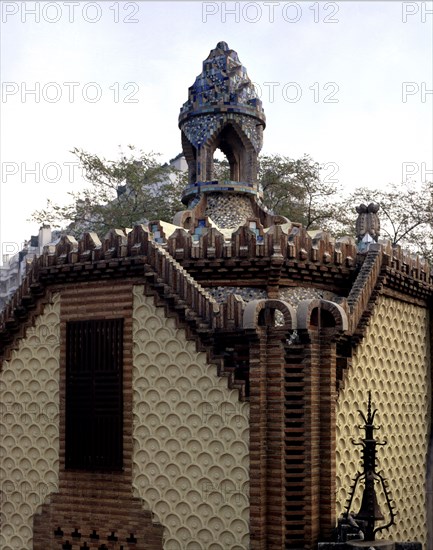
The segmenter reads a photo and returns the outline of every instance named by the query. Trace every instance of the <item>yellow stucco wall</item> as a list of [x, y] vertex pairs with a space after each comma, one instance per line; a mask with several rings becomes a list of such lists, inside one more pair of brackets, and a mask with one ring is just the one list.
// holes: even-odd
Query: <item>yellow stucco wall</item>
[[27, 330], [26, 338], [21, 341], [17, 350], [13, 351], [11, 360], [4, 362], [0, 376], [0, 486], [2, 493], [0, 497], [1, 512], [0, 545], [1, 550], [32, 550], [32, 535], [33, 515], [49, 494], [57, 490], [58, 486], [59, 454], [59, 376], [60, 300], [57, 294], [52, 303], [46, 306], [43, 314], [37, 318], [35, 326]]
[[[380, 296], [364, 338], [354, 353], [352, 365], [345, 374], [345, 384], [339, 395], [337, 409], [337, 512], [339, 516], [343, 513], [352, 479], [360, 468], [360, 447], [353, 446], [350, 441], [352, 437], [357, 440], [366, 432], [357, 429], [358, 425], [363, 424], [356, 410], [366, 411], [367, 391], [371, 389], [373, 405], [378, 409], [374, 423], [383, 427], [375, 433], [377, 439], [388, 439], [388, 444], [378, 449], [378, 465], [389, 482], [390, 490], [398, 512], [397, 525], [377, 538], [390, 538], [403, 541], [418, 540], [425, 544], [427, 535], [425, 478], [427, 445], [431, 401], [430, 356], [428, 327], [429, 317], [426, 309]], [[351, 510], [358, 513], [362, 491], [358, 491]], [[379, 492], [378, 499], [382, 512], [386, 510], [383, 494]]]
[[144, 297], [142, 285], [134, 288], [134, 348], [133, 353], [134, 421], [133, 482], [135, 495], [143, 499], [145, 506], [164, 527], [165, 550], [221, 550], [225, 549], [240, 550], [249, 548], [249, 506], [248, 485], [249, 481], [248, 424], [249, 404], [239, 402], [237, 391], [228, 389], [226, 379], [217, 376], [216, 367], [208, 364], [204, 353], [197, 352], [195, 343], [186, 339], [185, 331], [176, 328], [174, 319], [166, 317], [163, 307], [155, 307], [153, 297]]

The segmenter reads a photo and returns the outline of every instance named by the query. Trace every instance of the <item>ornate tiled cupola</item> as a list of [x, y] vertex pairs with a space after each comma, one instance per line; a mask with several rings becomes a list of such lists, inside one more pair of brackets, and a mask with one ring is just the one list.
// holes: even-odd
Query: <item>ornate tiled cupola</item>
[[[268, 216], [259, 206], [260, 193], [257, 181], [258, 163], [258, 155], [263, 145], [263, 131], [266, 121], [261, 101], [258, 97], [245, 68], [239, 60], [237, 53], [228, 46], [226, 42], [219, 42], [203, 63], [203, 70], [189, 89], [188, 101], [182, 106], [178, 122], [182, 133], [182, 146], [189, 168], [189, 183], [183, 194], [182, 200], [190, 211], [200, 204], [199, 216], [209, 216], [219, 228], [236, 228], [244, 224], [248, 218], [258, 217], [258, 209], [261, 210], [261, 218]], [[214, 154], [216, 149], [220, 149], [226, 156], [230, 167], [230, 180], [218, 180], [214, 168]]]

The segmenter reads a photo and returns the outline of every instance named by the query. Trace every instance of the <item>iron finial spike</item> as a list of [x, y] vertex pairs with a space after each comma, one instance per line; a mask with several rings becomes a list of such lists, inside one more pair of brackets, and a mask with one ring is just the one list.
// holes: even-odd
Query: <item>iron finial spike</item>
[[367, 416], [370, 421], [371, 415], [371, 390], [369, 390], [368, 393], [368, 405]]
[[[351, 441], [355, 445], [363, 445], [361, 465], [363, 473], [359, 472], [353, 481], [348, 502], [346, 505], [346, 517], [348, 517], [359, 479], [364, 479], [364, 487], [361, 506], [359, 512], [355, 515], [356, 519], [364, 523], [364, 527], [360, 527], [363, 532], [365, 541], [375, 541], [375, 533], [387, 528], [394, 524], [395, 511], [392, 505], [392, 501], [386, 481], [377, 468], [376, 446], [382, 444], [373, 437], [374, 430], [379, 428], [374, 426], [373, 422], [377, 409], [372, 410], [372, 405], [371, 392], [369, 389], [368, 393], [367, 416], [360, 410], [358, 411], [366, 425], [358, 427], [365, 430], [365, 436], [359, 442]], [[376, 481], [380, 485], [385, 496], [388, 511], [390, 518], [388, 522], [381, 526], [376, 527], [376, 522], [386, 520], [381, 511], [377, 500], [375, 486]]]

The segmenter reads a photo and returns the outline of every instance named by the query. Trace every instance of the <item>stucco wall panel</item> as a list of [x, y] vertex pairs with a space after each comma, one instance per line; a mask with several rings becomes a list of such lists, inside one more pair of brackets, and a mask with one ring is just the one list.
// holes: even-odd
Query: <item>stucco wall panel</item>
[[0, 451], [1, 510], [0, 547], [4, 550], [29, 550], [33, 547], [32, 536], [33, 515], [49, 494], [58, 489], [59, 449], [59, 337], [60, 300], [59, 295], [55, 295], [51, 304], [45, 306], [44, 313], [36, 319], [35, 326], [27, 330], [26, 338], [21, 341], [17, 350], [13, 352], [10, 360], [4, 363], [0, 375], [0, 402], [1, 424]]
[[228, 389], [226, 379], [218, 377], [216, 367], [207, 363], [206, 354], [197, 351], [194, 342], [186, 340], [185, 331], [176, 328], [174, 319], [166, 318], [163, 307], [155, 307], [153, 298], [143, 295], [143, 286], [134, 287], [134, 361], [133, 376], [134, 398], [134, 439], [133, 482], [135, 494], [143, 499], [145, 506], [155, 514], [155, 519], [165, 527], [165, 550], [220, 550], [228, 548], [239, 550], [249, 548], [248, 526], [249, 508], [248, 403], [239, 402], [238, 391]]
[[[430, 353], [428, 337], [428, 310], [385, 297], [378, 299], [375, 311], [363, 340], [355, 352], [351, 366], [345, 374], [345, 384], [340, 393], [337, 406], [337, 514], [342, 515], [351, 484], [351, 480], [360, 469], [360, 447], [355, 447], [350, 443], [351, 438], [358, 440], [365, 432], [356, 428], [362, 423], [357, 410], [366, 411], [367, 391], [371, 389], [373, 405], [378, 409], [375, 424], [383, 427], [375, 434], [380, 440], [387, 439], [388, 445], [378, 448], [378, 466], [388, 480], [398, 514], [396, 524], [383, 538], [391, 537], [397, 540], [419, 540], [425, 543], [427, 534], [425, 476], [431, 388], [430, 373]], [[357, 512], [360, 506], [362, 491], [358, 490], [352, 509]], [[387, 510], [382, 492], [378, 490], [378, 500], [383, 513]]]

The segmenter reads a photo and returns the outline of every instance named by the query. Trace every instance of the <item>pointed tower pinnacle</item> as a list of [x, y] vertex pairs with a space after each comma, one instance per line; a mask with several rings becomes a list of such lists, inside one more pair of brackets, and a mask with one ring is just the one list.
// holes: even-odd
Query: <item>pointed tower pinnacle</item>
[[[209, 216], [215, 224], [222, 228], [236, 228], [251, 217], [258, 217], [259, 206], [256, 199], [260, 197], [257, 181], [258, 157], [263, 141], [263, 130], [267, 124], [261, 102], [247, 73], [234, 50], [230, 49], [226, 42], [219, 42], [203, 63], [203, 70], [189, 89], [188, 100], [182, 107], [179, 118], [179, 126], [181, 130], [183, 151], [188, 164], [189, 183], [183, 194], [182, 200], [190, 211], [200, 203], [200, 215]], [[230, 180], [217, 180], [214, 167], [214, 154], [216, 149], [220, 149], [226, 156], [230, 167]], [[269, 215], [263, 212], [261, 217]]]

